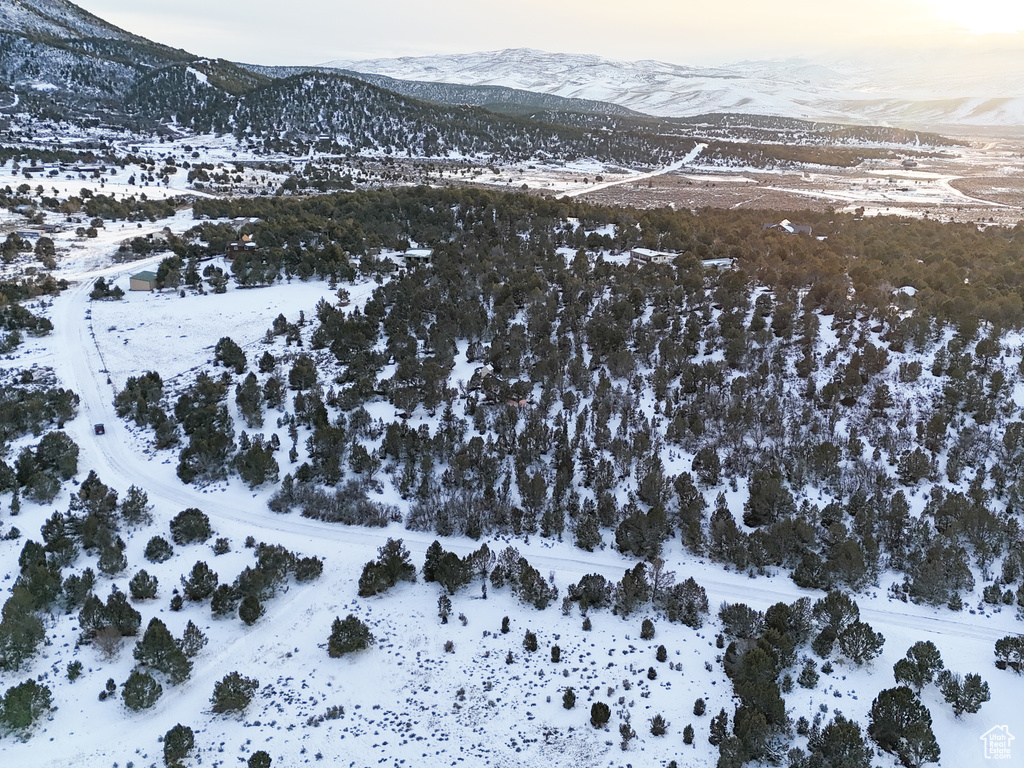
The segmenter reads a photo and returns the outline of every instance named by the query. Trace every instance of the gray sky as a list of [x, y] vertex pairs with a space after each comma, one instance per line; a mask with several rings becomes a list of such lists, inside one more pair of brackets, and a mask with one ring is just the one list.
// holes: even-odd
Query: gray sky
[[995, 44], [1008, 33], [1024, 31], [1024, 3], [1019, 0], [790, 0], [785, 3], [748, 0], [522, 0], [494, 4], [471, 0], [273, 0], [176, 0], [156, 3], [137, 0], [77, 0], [82, 7], [136, 34], [201, 55], [259, 64], [318, 64], [329, 60], [469, 52], [519, 47], [574, 53], [592, 53], [615, 59], [656, 59], [683, 64], [725, 63], [744, 59], [801, 55], [879, 48], [913, 48], [949, 44], [955, 39], [984, 45]]

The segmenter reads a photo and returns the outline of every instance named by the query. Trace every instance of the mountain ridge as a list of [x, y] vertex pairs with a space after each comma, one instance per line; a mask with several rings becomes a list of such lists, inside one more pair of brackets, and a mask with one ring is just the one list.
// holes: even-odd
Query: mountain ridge
[[727, 112], [777, 115], [812, 120], [883, 123], [931, 130], [960, 126], [1018, 126], [1024, 122], [1024, 99], [1017, 85], [1024, 76], [1024, 43], [989, 51], [966, 49], [944, 60], [939, 52], [911, 52], [898, 59], [868, 63], [847, 58], [827, 62], [799, 58], [745, 61], [725, 66], [697, 67], [650, 60], [619, 61], [590, 54], [550, 53], [533, 49], [514, 49], [464, 54], [328, 62], [322, 66], [407, 80], [519, 88], [563, 97], [605, 101], [656, 117], [691, 117], [699, 114]]

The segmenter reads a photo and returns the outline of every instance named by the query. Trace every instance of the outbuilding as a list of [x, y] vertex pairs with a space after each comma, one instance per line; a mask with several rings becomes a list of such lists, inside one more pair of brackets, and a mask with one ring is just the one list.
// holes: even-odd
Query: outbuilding
[[130, 277], [130, 291], [153, 291], [156, 287], [156, 274], [151, 271], [143, 271]]

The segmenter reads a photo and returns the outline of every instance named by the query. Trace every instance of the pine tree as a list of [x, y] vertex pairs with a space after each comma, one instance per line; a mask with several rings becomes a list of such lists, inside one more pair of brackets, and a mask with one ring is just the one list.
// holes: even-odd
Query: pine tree
[[132, 600], [137, 601], [141, 601], [155, 598], [157, 593], [158, 583], [156, 577], [149, 574], [143, 569], [138, 572], [129, 582], [129, 590]]
[[842, 714], [838, 714], [820, 733], [816, 732], [810, 736], [808, 744], [812, 757], [811, 765], [834, 766], [845, 768], [871, 768], [872, 748], [865, 742], [860, 727], [857, 723], [847, 720]]
[[151, 508], [146, 492], [133, 484], [126, 493], [120, 504], [119, 511], [121, 518], [131, 525], [139, 525], [149, 523], [151, 518], [150, 512]]
[[590, 720], [591, 724], [594, 728], [602, 728], [608, 723], [611, 714], [608, 705], [603, 702], [596, 702], [592, 704]]
[[975, 713], [979, 711], [983, 703], [990, 700], [989, 685], [976, 674], [968, 674], [963, 679], [958, 675], [948, 670], [944, 670], [938, 674], [937, 681], [938, 686], [946, 702], [951, 705], [955, 717], [960, 718], [964, 712]]
[[723, 707], [717, 715], [712, 718], [709, 731], [709, 743], [713, 746], [719, 746], [728, 737], [728, 715]]
[[883, 750], [896, 754], [904, 765], [910, 767], [920, 766], [922, 762], [936, 762], [939, 757], [939, 749], [931, 727], [931, 714], [912, 691], [904, 685], [895, 688], [883, 690], [872, 703], [868, 733]]

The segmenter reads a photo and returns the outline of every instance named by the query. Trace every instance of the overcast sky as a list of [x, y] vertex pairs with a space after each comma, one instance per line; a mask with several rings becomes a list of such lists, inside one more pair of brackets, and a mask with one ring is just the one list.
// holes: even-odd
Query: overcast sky
[[784, 3], [748, 0], [513, 0], [503, 3], [457, 0], [174, 0], [156, 3], [137, 0], [76, 0], [80, 6], [136, 34], [200, 55], [250, 63], [309, 65], [333, 60], [468, 52], [524, 47], [560, 52], [592, 53], [615, 59], [651, 58], [682, 64], [715, 64], [754, 58], [793, 56], [883, 48], [932, 47], [953, 36], [979, 44], [994, 44], [1007, 33], [1024, 30], [1023, 0], [792, 0]]

